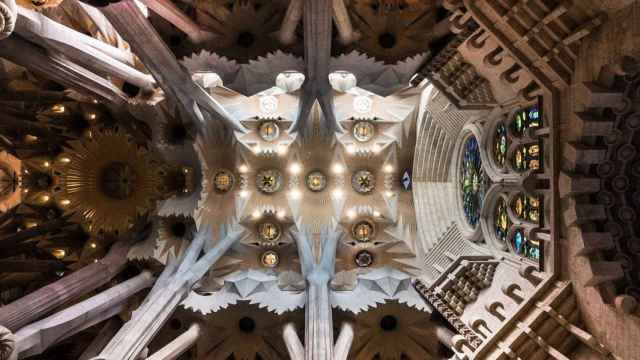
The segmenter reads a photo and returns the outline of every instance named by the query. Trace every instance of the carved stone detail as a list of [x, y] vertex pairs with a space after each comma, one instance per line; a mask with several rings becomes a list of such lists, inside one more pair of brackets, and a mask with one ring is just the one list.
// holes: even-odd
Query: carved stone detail
[[17, 358], [17, 354], [15, 351], [15, 335], [10, 331], [6, 328], [0, 325], [0, 360], [14, 360]]
[[443, 316], [456, 330], [460, 334], [467, 340], [469, 347], [476, 349], [482, 344], [482, 339], [472, 330], [465, 324], [462, 321], [454, 311], [450, 309], [448, 305], [433, 291], [426, 286], [421, 280], [415, 280], [414, 287], [422, 297], [426, 301], [442, 314]]
[[0, 40], [5, 38], [9, 36], [14, 30], [17, 18], [17, 6], [14, 0], [0, 0]]

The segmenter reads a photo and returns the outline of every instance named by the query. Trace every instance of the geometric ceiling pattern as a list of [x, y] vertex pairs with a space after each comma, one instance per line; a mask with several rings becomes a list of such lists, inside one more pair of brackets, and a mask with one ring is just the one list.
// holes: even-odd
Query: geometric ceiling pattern
[[[0, 0], [0, 358], [127, 360], [146, 359], [513, 359], [633, 358], [637, 348], [640, 289], [637, 222], [639, 161], [636, 103], [640, 57], [623, 15], [640, 6], [632, 2], [590, 3], [489, 1], [331, 0]], [[625, 331], [612, 336], [599, 329], [600, 323]]]

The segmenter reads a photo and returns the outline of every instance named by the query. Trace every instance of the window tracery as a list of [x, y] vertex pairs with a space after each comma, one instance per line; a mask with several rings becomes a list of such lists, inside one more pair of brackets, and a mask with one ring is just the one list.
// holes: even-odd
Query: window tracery
[[511, 225], [511, 222], [508, 215], [506, 202], [503, 197], [500, 197], [497, 203], [495, 210], [495, 223], [494, 221], [495, 235], [501, 242], [506, 243], [508, 231]]
[[520, 256], [528, 258], [535, 261], [539, 261], [540, 257], [540, 244], [538, 240], [530, 238], [526, 235], [524, 228], [516, 228], [511, 237], [510, 246], [511, 244], [511, 250], [516, 254]]
[[507, 155], [508, 143], [506, 126], [501, 121], [496, 128], [496, 131], [494, 139], [493, 155], [496, 162], [499, 167], [504, 167]]
[[519, 219], [536, 223], [540, 223], [540, 201], [539, 197], [535, 196], [528, 196], [523, 193], [518, 193], [515, 197], [512, 204], [512, 208], [515, 214]]
[[540, 145], [536, 143], [520, 145], [516, 148], [513, 158], [513, 163], [514, 169], [518, 172], [524, 172], [528, 170], [539, 170], [541, 166]]
[[479, 220], [484, 194], [486, 179], [482, 163], [478, 142], [475, 136], [470, 136], [464, 144], [463, 156], [461, 169], [460, 184], [460, 190], [462, 193], [463, 208], [465, 217], [467, 221], [471, 226], [475, 227]]
[[520, 138], [525, 135], [525, 131], [529, 128], [537, 128], [541, 127], [542, 123], [542, 116], [539, 105], [537, 104], [519, 110], [517, 110], [512, 120], [511, 125], [512, 132], [514, 136]]
[[542, 141], [532, 141], [531, 135], [527, 129], [540, 129], [543, 125], [541, 106], [541, 99], [535, 104], [517, 109], [512, 115], [508, 116], [508, 120], [499, 120], [494, 128], [489, 152], [495, 167], [497, 167], [500, 173], [509, 172], [523, 173], [530, 170], [537, 171], [541, 169], [543, 161], [543, 146]]

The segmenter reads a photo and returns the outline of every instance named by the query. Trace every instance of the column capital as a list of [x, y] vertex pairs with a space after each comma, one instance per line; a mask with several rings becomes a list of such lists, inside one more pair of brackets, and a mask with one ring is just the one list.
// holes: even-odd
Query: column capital
[[15, 335], [8, 329], [0, 325], [0, 360], [16, 360], [17, 358]]
[[17, 18], [17, 6], [15, 0], [0, 0], [0, 40], [10, 36], [13, 31], [14, 30]]

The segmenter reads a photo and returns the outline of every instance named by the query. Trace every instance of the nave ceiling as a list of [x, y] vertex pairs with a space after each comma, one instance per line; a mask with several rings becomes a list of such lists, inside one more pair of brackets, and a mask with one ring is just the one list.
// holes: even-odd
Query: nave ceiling
[[[585, 288], [610, 311], [637, 319], [637, 210], [637, 53], [619, 56], [598, 68], [595, 80], [575, 75], [583, 66], [584, 45], [597, 43], [618, 9], [590, 3], [435, 0], [179, 0], [0, 0], [0, 313], [0, 360], [32, 359], [429, 359], [568, 358], [584, 352], [619, 360], [628, 352], [583, 322]], [[580, 281], [567, 272], [562, 240], [581, 246], [578, 256], [585, 263]], [[565, 144], [568, 113], [580, 133]]]

